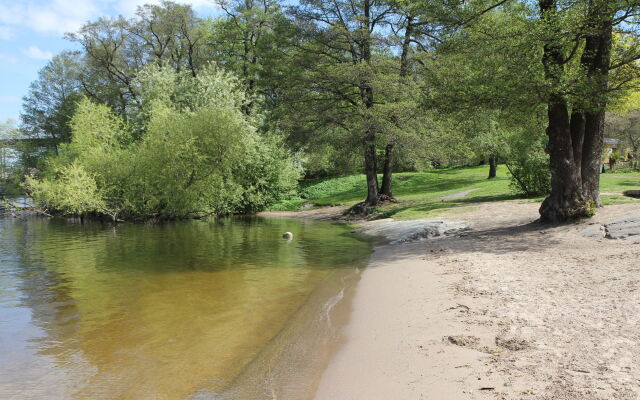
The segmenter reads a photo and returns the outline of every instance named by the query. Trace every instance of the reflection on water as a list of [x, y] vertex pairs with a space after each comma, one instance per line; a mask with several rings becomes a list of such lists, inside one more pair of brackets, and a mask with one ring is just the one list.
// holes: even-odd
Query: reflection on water
[[[297, 311], [314, 296], [335, 299], [341, 289], [335, 282], [346, 278], [339, 273], [363, 266], [371, 246], [346, 234], [346, 228], [319, 222], [276, 219], [238, 218], [209, 222], [193, 221], [159, 225], [80, 225], [58, 220], [29, 218], [25, 219], [0, 219], [0, 399], [183, 399], [217, 393], [233, 383], [237, 392], [239, 382], [256, 385], [247, 375], [268, 352], [281, 352], [296, 341], [291, 326], [293, 319], [309, 325], [318, 320]], [[288, 242], [280, 238], [283, 231], [292, 231], [296, 240]], [[269, 343], [279, 343], [278, 350], [269, 350]], [[314, 357], [299, 348], [295, 353]]]

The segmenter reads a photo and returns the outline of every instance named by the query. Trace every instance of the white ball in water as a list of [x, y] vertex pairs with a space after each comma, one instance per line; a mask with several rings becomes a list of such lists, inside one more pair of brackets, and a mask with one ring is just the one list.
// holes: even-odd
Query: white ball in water
[[291, 240], [293, 238], [293, 234], [290, 232], [285, 232], [282, 236], [283, 238], [287, 240]]

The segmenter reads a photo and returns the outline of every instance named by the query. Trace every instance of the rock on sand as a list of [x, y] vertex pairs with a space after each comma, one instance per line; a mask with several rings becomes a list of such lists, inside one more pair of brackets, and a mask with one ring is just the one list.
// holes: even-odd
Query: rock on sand
[[365, 226], [356, 232], [374, 236], [383, 237], [390, 241], [390, 244], [399, 244], [428, 239], [434, 237], [453, 234], [469, 229], [470, 225], [456, 222], [451, 222], [440, 220], [425, 220], [395, 221], [391, 219], [386, 219], [375, 221], [367, 222]]

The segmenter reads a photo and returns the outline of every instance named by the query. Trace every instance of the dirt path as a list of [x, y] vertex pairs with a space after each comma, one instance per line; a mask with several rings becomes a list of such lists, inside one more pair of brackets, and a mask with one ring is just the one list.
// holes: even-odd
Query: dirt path
[[448, 216], [451, 220], [473, 224], [474, 229], [468, 233], [404, 245], [378, 247], [369, 268], [364, 271], [355, 295], [351, 319], [345, 330], [345, 343], [323, 376], [315, 399], [337, 400], [414, 399], [640, 399], [640, 245], [625, 241], [585, 238], [581, 233], [590, 223], [610, 221], [640, 209], [637, 204], [604, 207], [591, 222], [552, 227], [536, 224], [538, 204], [506, 202], [485, 204], [465, 213]]
[[327, 220], [338, 219], [342, 217], [342, 214], [349, 208], [346, 206], [336, 206], [332, 207], [325, 207], [299, 211], [266, 211], [258, 213], [257, 216], [272, 217], [287, 217], [304, 218], [322, 220]]
[[465, 197], [469, 194], [475, 191], [479, 190], [479, 188], [474, 188], [472, 189], [471, 189], [443, 196], [440, 198], [450, 200], [454, 199], [460, 199]]

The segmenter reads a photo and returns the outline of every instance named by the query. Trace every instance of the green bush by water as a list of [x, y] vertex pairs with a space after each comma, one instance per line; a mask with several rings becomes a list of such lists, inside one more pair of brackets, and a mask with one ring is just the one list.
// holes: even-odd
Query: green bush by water
[[28, 189], [38, 202], [49, 209], [68, 214], [89, 214], [106, 215], [114, 219], [179, 218], [194, 217], [211, 214], [246, 213], [260, 210], [294, 193], [301, 172], [276, 133], [259, 133], [260, 116], [243, 113], [242, 108], [250, 100], [235, 77], [211, 67], [195, 78], [166, 69], [148, 68], [139, 75], [141, 107], [132, 122], [128, 123], [115, 116], [107, 106], [93, 104], [88, 99], [81, 102], [71, 122], [72, 142], [62, 146], [59, 155], [48, 160], [47, 167], [41, 177], [30, 177], [27, 181]]

